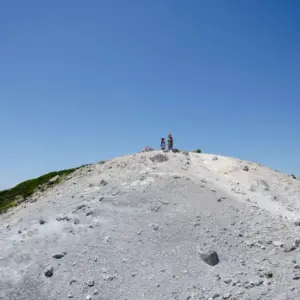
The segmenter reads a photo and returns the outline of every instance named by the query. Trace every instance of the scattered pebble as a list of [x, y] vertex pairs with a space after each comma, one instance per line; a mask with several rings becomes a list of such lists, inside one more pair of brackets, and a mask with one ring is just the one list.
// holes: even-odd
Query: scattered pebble
[[115, 277], [117, 276], [112, 275], [108, 275], [103, 278], [105, 281], [112, 281], [117, 278]]
[[155, 224], [153, 224], [152, 227], [154, 230], [158, 230], [159, 226]]
[[284, 243], [280, 241], [273, 241], [273, 245], [277, 247], [282, 247]]
[[219, 259], [218, 255], [217, 255], [216, 251], [211, 250], [205, 253], [200, 253], [200, 258], [207, 264], [211, 266], [215, 266], [216, 265], [220, 262]]
[[87, 282], [87, 284], [89, 287], [93, 287], [95, 284], [94, 280], [91, 280]]
[[53, 254], [52, 257], [56, 259], [60, 259], [64, 257], [66, 255], [63, 253], [55, 253], [57, 254]]
[[100, 185], [101, 186], [105, 186], [109, 183], [105, 180], [101, 180]]
[[45, 276], [48, 277], [52, 277], [54, 273], [54, 271], [53, 267], [47, 267], [44, 273]]
[[300, 226], [300, 220], [298, 220], [294, 222], [295, 227], [296, 226]]
[[82, 204], [78, 206], [77, 205], [76, 210], [80, 210], [87, 207], [86, 206], [85, 204]]

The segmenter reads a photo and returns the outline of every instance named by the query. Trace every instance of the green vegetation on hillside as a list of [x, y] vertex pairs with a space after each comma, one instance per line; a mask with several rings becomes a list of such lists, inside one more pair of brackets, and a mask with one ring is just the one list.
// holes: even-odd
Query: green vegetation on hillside
[[9, 208], [15, 206], [26, 199], [28, 197], [32, 195], [37, 189], [42, 187], [48, 184], [51, 179], [58, 175], [59, 179], [55, 184], [59, 182], [63, 177], [68, 175], [79, 168], [72, 168], [74, 169], [69, 169], [53, 172], [40, 176], [40, 177], [23, 182], [12, 188], [6, 190], [0, 191], [0, 213], [5, 212]]

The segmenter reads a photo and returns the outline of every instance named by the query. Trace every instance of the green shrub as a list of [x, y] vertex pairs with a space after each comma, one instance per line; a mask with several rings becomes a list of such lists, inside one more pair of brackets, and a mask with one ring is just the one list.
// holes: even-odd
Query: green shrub
[[197, 149], [193, 152], [198, 153], [202, 153], [201, 149]]
[[25, 181], [10, 189], [0, 191], [0, 213], [5, 211], [9, 208], [15, 206], [23, 201], [28, 197], [32, 195], [36, 190], [38, 188], [48, 183], [50, 179], [51, 179], [57, 175], [61, 178], [70, 174], [79, 168], [74, 168], [72, 169], [68, 169], [49, 173], [34, 179], [29, 180]]

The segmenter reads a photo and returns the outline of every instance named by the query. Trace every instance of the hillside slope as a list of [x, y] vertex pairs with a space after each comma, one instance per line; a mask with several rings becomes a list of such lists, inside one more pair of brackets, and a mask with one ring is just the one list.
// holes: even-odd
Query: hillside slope
[[150, 300], [173, 299], [300, 299], [300, 182], [288, 176], [256, 164], [226, 157], [192, 153], [167, 153], [165, 157], [159, 152], [150, 152], [116, 158], [103, 164], [91, 165], [80, 169], [69, 175], [66, 181], [48, 190], [34, 203], [27, 203], [0, 217], [0, 299], [11, 300], [112, 299]]
[[50, 186], [50, 187], [58, 183], [66, 176], [67, 176], [79, 168], [75, 168], [73, 169], [67, 169], [48, 173], [37, 178], [32, 179], [25, 181], [10, 189], [0, 191], [0, 213], [4, 213], [12, 207], [14, 207], [25, 201], [34, 194], [39, 194], [39, 192], [44, 190]]

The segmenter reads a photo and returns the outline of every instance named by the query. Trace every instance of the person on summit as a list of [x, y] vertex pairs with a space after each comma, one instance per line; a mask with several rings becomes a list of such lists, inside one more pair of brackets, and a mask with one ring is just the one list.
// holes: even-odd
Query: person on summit
[[173, 150], [173, 138], [171, 134], [172, 133], [169, 133], [168, 138], [168, 150], [171, 151]]
[[166, 146], [165, 143], [165, 138], [161, 138], [161, 150], [163, 150], [164, 151]]

